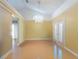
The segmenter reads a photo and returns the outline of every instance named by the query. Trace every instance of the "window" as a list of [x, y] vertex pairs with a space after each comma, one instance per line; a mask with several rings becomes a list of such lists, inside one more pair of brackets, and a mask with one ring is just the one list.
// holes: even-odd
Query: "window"
[[54, 27], [54, 38], [55, 40], [60, 42], [63, 43], [64, 43], [64, 29], [65, 31], [64, 26], [64, 22], [62, 21], [63, 22], [56, 23]]

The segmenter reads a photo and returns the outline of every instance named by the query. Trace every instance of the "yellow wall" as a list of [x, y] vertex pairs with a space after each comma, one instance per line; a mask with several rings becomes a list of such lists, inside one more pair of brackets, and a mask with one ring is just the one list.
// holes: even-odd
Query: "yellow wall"
[[65, 50], [61, 50], [64, 52], [62, 53], [63, 55], [62, 59], [77, 59], [79, 58], [75, 56], [69, 52]]
[[[2, 48], [1, 50], [2, 46], [2, 27], [1, 29], [2, 25], [1, 27], [2, 23], [2, 21], [0, 18], [0, 55], [1, 57], [1, 52]], [[0, 17], [1, 18], [1, 15]]]
[[11, 22], [10, 19], [11, 21], [11, 14], [2, 8], [1, 7], [0, 5], [0, 24], [1, 28], [0, 26], [1, 33], [0, 37], [1, 36], [0, 40], [2, 44], [1, 45], [1, 49], [0, 47], [1, 51], [1, 53], [0, 51], [1, 55], [8, 51], [11, 47], [11, 43], [12, 45], [11, 41], [12, 43], [11, 38], [10, 32], [11, 34], [11, 27], [10, 29], [11, 24], [10, 26]]
[[24, 25], [25, 21], [22, 17], [18, 16], [19, 22], [19, 44], [23, 42], [24, 40]]
[[15, 13], [14, 13], [5, 6], [0, 2], [0, 56], [5, 54], [10, 50], [12, 46], [12, 42], [11, 31], [11, 26], [13, 18], [12, 19], [12, 14], [16, 15], [14, 16], [17, 17], [19, 20], [19, 40], [18, 44], [22, 42], [23, 40], [23, 26], [24, 22], [23, 24], [24, 20], [23, 17]]
[[44, 38], [42, 39], [46, 38], [49, 38], [49, 40], [52, 36], [52, 27], [50, 26], [52, 26], [50, 21], [45, 21], [42, 23], [36, 23], [33, 21], [25, 21], [24, 28], [24, 39], [28, 39], [26, 40], [33, 38], [31, 39], [35, 38], [33, 39], [38, 38], [38, 39], [41, 38], [39, 39]]
[[77, 28], [78, 30], [77, 26], [78, 22], [77, 24], [78, 20], [78, 7], [76, 3], [75, 5], [74, 5], [70, 8], [60, 15], [53, 19], [53, 24], [57, 23], [64, 20], [65, 22], [65, 46], [70, 49], [74, 52], [77, 53], [78, 51], [77, 52], [78, 48], [78, 37], [77, 30], [78, 32]]

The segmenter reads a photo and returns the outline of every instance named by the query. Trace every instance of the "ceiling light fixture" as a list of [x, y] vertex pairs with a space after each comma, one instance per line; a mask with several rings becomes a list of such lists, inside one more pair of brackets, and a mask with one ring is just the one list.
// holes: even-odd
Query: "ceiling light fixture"
[[15, 17], [14, 13], [13, 15], [12, 13], [12, 17]]
[[34, 18], [32, 19], [36, 22], [34, 23], [39, 23], [43, 22], [44, 18], [42, 15], [36, 15], [32, 17]]

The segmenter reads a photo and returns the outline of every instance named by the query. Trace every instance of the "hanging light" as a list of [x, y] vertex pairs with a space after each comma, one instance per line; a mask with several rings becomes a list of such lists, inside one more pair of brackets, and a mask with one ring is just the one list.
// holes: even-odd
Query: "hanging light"
[[42, 15], [36, 15], [32, 17], [34, 18], [32, 19], [36, 22], [34, 23], [38, 23], [43, 22], [44, 18]]

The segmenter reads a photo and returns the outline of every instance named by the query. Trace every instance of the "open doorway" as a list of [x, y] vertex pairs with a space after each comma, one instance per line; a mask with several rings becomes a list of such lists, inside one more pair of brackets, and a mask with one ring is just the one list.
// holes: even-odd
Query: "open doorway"
[[55, 23], [53, 37], [54, 35], [54, 39], [56, 42], [60, 42], [61, 44], [65, 44], [65, 23], [66, 22], [63, 21]]
[[[54, 41], [58, 43], [54, 45], [54, 59], [63, 59], [63, 51], [62, 48], [60, 46], [58, 46], [60, 44], [60, 45], [64, 45], [65, 44], [65, 21], [56, 22], [56, 23], [54, 23], [54, 27], [53, 28], [54, 28], [54, 31], [53, 32]], [[58, 45], [57, 45], [58, 44]]]
[[16, 44], [16, 46], [19, 42], [19, 23], [18, 18], [14, 18], [13, 17], [11, 26], [12, 30], [12, 45]]

